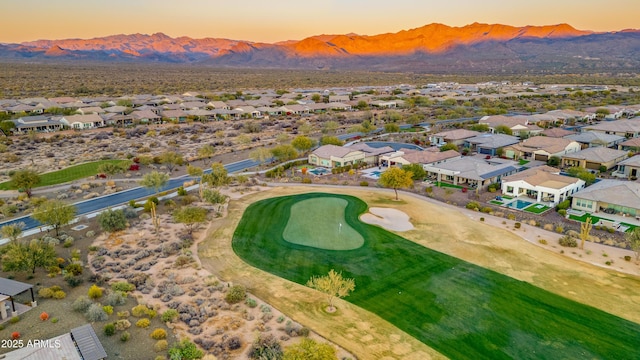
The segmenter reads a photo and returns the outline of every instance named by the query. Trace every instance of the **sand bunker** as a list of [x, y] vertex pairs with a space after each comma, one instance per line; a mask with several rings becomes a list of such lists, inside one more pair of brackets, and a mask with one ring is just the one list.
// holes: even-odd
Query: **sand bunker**
[[377, 225], [382, 227], [385, 229], [393, 231], [408, 231], [414, 229], [414, 227], [409, 220], [410, 219], [408, 215], [402, 211], [390, 208], [386, 208], [370, 207], [368, 213], [361, 215], [360, 220], [368, 224]]

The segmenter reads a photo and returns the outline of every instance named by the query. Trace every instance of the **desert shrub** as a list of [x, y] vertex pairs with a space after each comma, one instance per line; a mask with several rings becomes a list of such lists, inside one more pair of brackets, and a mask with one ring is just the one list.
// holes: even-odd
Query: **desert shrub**
[[177, 310], [173, 309], [169, 309], [162, 313], [161, 320], [164, 322], [172, 322], [177, 318], [179, 314]]
[[117, 314], [118, 318], [125, 319], [129, 317], [130, 316], [130, 312], [128, 311], [118, 311]]
[[571, 203], [571, 201], [567, 199], [561, 202], [556, 206], [556, 210], [566, 210], [570, 207]]
[[549, 231], [553, 231], [554, 227], [553, 224], [545, 224], [543, 227], [543, 229]]
[[169, 357], [172, 359], [177, 359], [188, 360], [199, 359], [203, 357], [204, 353], [196, 347], [197, 346], [188, 339], [184, 339], [178, 343], [173, 344], [169, 351]]
[[120, 339], [123, 343], [124, 342], [128, 341], [130, 338], [130, 333], [126, 331], [125, 331], [121, 334]]
[[14, 324], [20, 321], [22, 319], [18, 316], [14, 316], [9, 320], [10, 324]]
[[49, 298], [53, 297], [53, 291], [50, 289], [52, 288], [42, 288], [38, 291], [38, 295], [43, 298]]
[[270, 334], [265, 336], [259, 335], [257, 337], [249, 348], [248, 357], [251, 359], [281, 359], [283, 355], [282, 345], [279, 342], [273, 335]]
[[127, 208], [123, 208], [122, 210], [126, 219], [134, 219], [138, 218], [139, 215], [135, 208], [131, 207], [125, 207]]
[[90, 322], [105, 321], [109, 318], [107, 314], [99, 303], [94, 303], [89, 306], [89, 307], [85, 313], [85, 315], [86, 319]]
[[66, 298], [66, 294], [65, 292], [61, 290], [58, 290], [53, 292], [53, 298], [58, 300]]
[[123, 210], [113, 210], [109, 209], [100, 213], [97, 218], [99, 226], [103, 231], [112, 232], [123, 230], [126, 228], [127, 222], [125, 215]]
[[143, 319], [139, 319], [136, 323], [136, 327], [145, 328], [147, 328], [150, 324], [150, 320], [146, 318], [141, 318]]
[[128, 329], [131, 325], [131, 324], [128, 320], [124, 319], [119, 319], [114, 323], [116, 330], [121, 331]]
[[183, 186], [180, 186], [177, 190], [177, 195], [180, 196], [185, 196], [187, 195], [187, 191], [185, 190]]
[[238, 336], [234, 336], [227, 339], [226, 344], [227, 349], [231, 350], [235, 350], [240, 348], [242, 345], [242, 343], [239, 337]]
[[541, 244], [546, 245], [548, 244], [547, 240], [543, 239], [539, 239], [538, 242]]
[[86, 296], [80, 296], [73, 302], [72, 307], [74, 311], [85, 313], [88, 309], [93, 303], [87, 296]]
[[251, 298], [247, 298], [245, 302], [246, 305], [251, 308], [255, 308], [257, 305], [257, 304], [256, 300]]
[[558, 214], [562, 216], [566, 216], [567, 212], [567, 210], [565, 209], [560, 209], [559, 211], [558, 209]]
[[69, 237], [64, 240], [63, 245], [64, 248], [68, 248], [74, 245], [74, 239], [71, 237]]
[[312, 183], [312, 179], [310, 178], [304, 177], [306, 178], [302, 178], [301, 182], [304, 184], [310, 184]]
[[44, 312], [42, 312], [39, 317], [42, 321], [46, 321], [50, 318], [49, 317], [48, 313]]
[[83, 266], [77, 263], [71, 263], [65, 267], [65, 271], [69, 274], [72, 274], [73, 276], [77, 276], [82, 274], [83, 272]]
[[158, 340], [154, 345], [154, 351], [159, 352], [164, 351], [168, 348], [168, 344], [167, 340]]
[[484, 217], [480, 217], [480, 221], [484, 222], [485, 220], [485, 218]]
[[310, 332], [309, 328], [305, 327], [301, 327], [298, 332], [300, 336], [304, 337], [308, 337]]
[[500, 189], [501, 185], [498, 183], [493, 183], [488, 186], [488, 191], [492, 193], [493, 193]]
[[88, 297], [91, 299], [97, 299], [103, 296], [103, 290], [95, 284], [93, 284], [88, 291]]
[[129, 292], [135, 290], [135, 285], [131, 284], [126, 281], [120, 281], [111, 285], [111, 289], [114, 291], [125, 292]]
[[491, 207], [485, 206], [486, 207], [482, 207], [482, 209], [480, 211], [484, 213], [488, 213], [487, 214], [492, 212], [493, 211]]
[[103, 302], [107, 305], [113, 306], [117, 306], [122, 305], [126, 303], [126, 296], [124, 295], [120, 292], [109, 292], [111, 293], [107, 294]]
[[480, 204], [478, 202], [472, 201], [468, 203], [467, 203], [465, 207], [468, 209], [475, 210], [477, 211], [480, 207]]
[[516, 222], [514, 225], [514, 228], [518, 229], [521, 228], [521, 224], [520, 222]]
[[246, 290], [244, 286], [240, 285], [235, 285], [230, 288], [225, 296], [225, 301], [230, 304], [235, 304], [240, 302], [245, 299], [246, 295]]
[[60, 320], [56, 317], [52, 318], [51, 317], [51, 322], [55, 324], [56, 323]]
[[562, 234], [564, 231], [564, 227], [561, 225], [557, 225], [555, 228], [555, 232]]
[[113, 306], [108, 305], [104, 305], [103, 308], [103, 309], [107, 315], [109, 315], [113, 314]]
[[559, 244], [564, 247], [577, 247], [577, 240], [574, 238], [567, 235], [565, 235], [559, 239]]
[[133, 307], [131, 312], [133, 316], [138, 317], [142, 317], [147, 315], [149, 310], [151, 310], [144, 304], [140, 304]]
[[150, 335], [151, 338], [157, 340], [165, 339], [167, 336], [167, 334], [165, 330], [161, 328], [156, 328]]
[[64, 276], [64, 279], [67, 284], [72, 287], [76, 287], [83, 283], [83, 278], [80, 276], [73, 276], [72, 274], [68, 274]]
[[627, 255], [625, 257], [624, 255], [624, 260], [627, 261], [631, 261], [631, 256]]
[[109, 323], [105, 325], [104, 324], [103, 331], [106, 336], [111, 336], [115, 334], [116, 329], [114, 324], [113, 323]]
[[365, 187], [369, 186], [369, 182], [366, 181], [362, 181], [358, 184], [361, 186]]
[[515, 220], [516, 218], [515, 214], [511, 214], [511, 213], [507, 215], [507, 219], [510, 220]]

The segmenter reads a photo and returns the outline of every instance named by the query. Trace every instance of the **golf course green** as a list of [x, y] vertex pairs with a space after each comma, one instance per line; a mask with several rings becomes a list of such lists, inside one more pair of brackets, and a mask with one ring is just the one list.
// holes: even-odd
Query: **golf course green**
[[[367, 210], [367, 204], [352, 196], [321, 193], [308, 193], [258, 201], [247, 208], [235, 231], [232, 242], [233, 251], [248, 264], [287, 279], [304, 285], [311, 276], [327, 274], [331, 268], [342, 272], [343, 276], [355, 279], [356, 289], [346, 300], [378, 315], [417, 339], [452, 359], [637, 359], [640, 340], [640, 325], [492, 271], [419, 245], [378, 227], [359, 222], [358, 217]], [[317, 240], [323, 237], [335, 237], [336, 221], [343, 221], [342, 232], [348, 227], [360, 234], [364, 241], [360, 247], [337, 250], [322, 244], [333, 244], [335, 240], [324, 242]], [[311, 247], [299, 238], [312, 220], [323, 225], [313, 229]], [[332, 205], [344, 212], [339, 216], [329, 211], [309, 213], [310, 209]], [[335, 317], [328, 317], [326, 321], [341, 321]], [[302, 222], [303, 226], [294, 225], [289, 222]], [[331, 202], [327, 199], [345, 200]]]

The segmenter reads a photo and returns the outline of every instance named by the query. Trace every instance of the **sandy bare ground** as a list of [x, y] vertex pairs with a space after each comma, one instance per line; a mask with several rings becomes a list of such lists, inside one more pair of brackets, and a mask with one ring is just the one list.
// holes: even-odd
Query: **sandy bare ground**
[[400, 210], [390, 208], [370, 207], [368, 213], [361, 215], [360, 220], [368, 224], [377, 225], [382, 227], [385, 229], [393, 231], [408, 231], [414, 229], [414, 227], [410, 220], [409, 216]]
[[[484, 215], [486, 221], [479, 221], [481, 215], [415, 195], [401, 194], [401, 201], [392, 201], [393, 192], [385, 189], [336, 187], [294, 186], [274, 188], [231, 201], [228, 217], [213, 225], [198, 250], [202, 266], [225, 281], [231, 280], [248, 286], [252, 292], [295, 320], [351, 351], [361, 359], [419, 359], [442, 358], [441, 354], [414, 339], [380, 318], [345, 301], [337, 301], [338, 313], [329, 315], [323, 311], [323, 298], [307, 287], [293, 283], [247, 265], [232, 252], [231, 241], [234, 230], [245, 208], [251, 203], [264, 198], [316, 191], [355, 195], [374, 207], [391, 207], [406, 213], [416, 227], [401, 234], [406, 238], [428, 247], [496, 271], [574, 300], [579, 301], [635, 322], [640, 322], [640, 277], [631, 274], [631, 268], [638, 267], [635, 263], [621, 264], [629, 268], [628, 274], [618, 271], [619, 260], [614, 248], [607, 248], [609, 259], [615, 259], [614, 266], [607, 267], [591, 265], [585, 251], [581, 259], [579, 250], [566, 251], [563, 255], [554, 241], [553, 233], [525, 225], [520, 230], [513, 230], [513, 225], [503, 219]], [[594, 244], [587, 244], [587, 249], [600, 256]], [[548, 239], [549, 245], [539, 245], [538, 238]]]

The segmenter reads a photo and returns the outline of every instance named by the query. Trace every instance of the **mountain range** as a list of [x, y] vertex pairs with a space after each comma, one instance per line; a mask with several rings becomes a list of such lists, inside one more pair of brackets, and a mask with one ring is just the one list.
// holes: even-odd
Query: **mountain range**
[[442, 73], [453, 72], [542, 72], [549, 71], [570, 73], [587, 72], [636, 72], [640, 67], [640, 30], [628, 30], [600, 33], [578, 30], [566, 24], [518, 27], [498, 24], [475, 23], [462, 27], [452, 27], [441, 24], [430, 24], [419, 28], [371, 36], [354, 34], [318, 35], [299, 40], [269, 43], [214, 38], [194, 39], [187, 37], [173, 38], [161, 33], [151, 34], [115, 35], [91, 39], [40, 40], [15, 44], [0, 44], [0, 59], [7, 61], [90, 61], [160, 63], [180, 63], [224, 67], [322, 69], [350, 69], [392, 71], [408, 71]]

